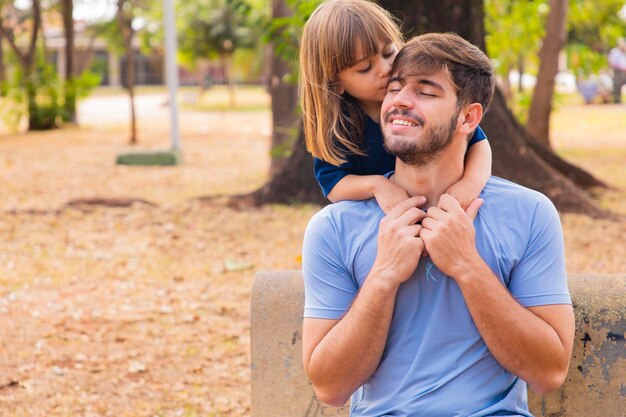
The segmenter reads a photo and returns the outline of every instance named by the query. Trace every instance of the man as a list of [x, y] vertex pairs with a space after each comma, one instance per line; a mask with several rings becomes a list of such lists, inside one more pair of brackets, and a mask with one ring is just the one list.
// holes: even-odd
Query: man
[[626, 84], [626, 39], [620, 37], [617, 42], [617, 46], [612, 49], [611, 50], [608, 57], [609, 64], [613, 71], [613, 87], [614, 103], [621, 103], [621, 92], [622, 86]]
[[468, 139], [490, 103], [494, 88], [492, 64], [480, 50], [453, 34], [429, 34], [412, 39], [397, 56], [380, 115], [387, 150], [396, 156], [396, 170], [390, 178], [412, 196], [385, 215], [374, 200], [341, 202], [328, 206], [315, 215], [307, 227], [302, 251], [306, 293], [303, 346], [303, 363], [320, 401], [342, 406], [351, 395], [351, 416], [529, 416], [525, 381], [543, 394], [559, 387], [566, 376], [573, 343], [574, 319], [567, 286], [561, 226], [555, 208], [544, 195], [494, 177], [465, 212], [445, 190], [462, 176]]

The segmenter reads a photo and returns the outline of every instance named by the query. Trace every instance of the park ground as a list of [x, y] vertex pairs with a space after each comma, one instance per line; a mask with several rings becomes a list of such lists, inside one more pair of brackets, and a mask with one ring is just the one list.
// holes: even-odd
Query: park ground
[[[224, 111], [225, 96], [218, 90], [208, 92], [202, 105], [195, 104], [194, 90], [182, 93], [181, 130], [185, 164], [175, 167], [141, 167], [115, 166], [115, 155], [128, 150], [125, 98], [114, 92], [100, 92], [80, 105], [81, 127], [27, 134], [0, 133], [0, 354], [0, 416], [116, 416], [237, 417], [250, 415], [250, 349], [249, 302], [254, 273], [262, 269], [299, 269], [301, 242], [307, 221], [320, 207], [305, 205], [276, 205], [245, 209], [230, 209], [224, 196], [252, 191], [267, 181], [271, 124], [266, 95], [261, 90], [246, 90], [238, 95], [244, 111]], [[626, 105], [583, 105], [574, 97], [558, 107], [553, 120], [553, 142], [558, 152], [619, 189], [614, 191], [596, 190], [593, 195], [601, 206], [626, 216]], [[625, 221], [596, 220], [581, 215], [562, 214], [568, 273], [626, 273]], [[140, 144], [133, 149], [164, 149], [170, 146], [164, 94], [156, 89], [140, 93]], [[108, 199], [108, 204], [84, 204], [84, 199]]]

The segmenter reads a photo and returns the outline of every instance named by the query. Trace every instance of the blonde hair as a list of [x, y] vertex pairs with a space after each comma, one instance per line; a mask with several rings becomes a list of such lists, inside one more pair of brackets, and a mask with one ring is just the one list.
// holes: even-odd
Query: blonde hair
[[347, 94], [338, 95], [338, 73], [356, 64], [362, 56], [356, 57], [356, 44], [361, 45], [364, 56], [370, 56], [379, 52], [380, 43], [394, 43], [399, 49], [402, 45], [402, 36], [394, 18], [385, 10], [370, 1], [362, 0], [331, 0], [321, 4], [313, 13], [304, 27], [300, 45], [300, 94], [305, 140], [308, 151], [315, 157], [335, 165], [345, 162], [348, 154], [366, 155], [359, 145], [362, 141], [365, 117], [356, 100]]

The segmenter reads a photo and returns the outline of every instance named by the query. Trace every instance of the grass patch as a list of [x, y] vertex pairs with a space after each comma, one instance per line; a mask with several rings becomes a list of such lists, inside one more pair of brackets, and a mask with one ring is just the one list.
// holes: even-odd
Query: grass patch
[[198, 89], [194, 92], [188, 92], [182, 95], [182, 108], [189, 111], [212, 112], [251, 112], [268, 111], [270, 108], [270, 96], [264, 87], [260, 86], [241, 86], [235, 88], [234, 97], [235, 104], [232, 107], [231, 102], [230, 92], [226, 86], [214, 86], [200, 94]]

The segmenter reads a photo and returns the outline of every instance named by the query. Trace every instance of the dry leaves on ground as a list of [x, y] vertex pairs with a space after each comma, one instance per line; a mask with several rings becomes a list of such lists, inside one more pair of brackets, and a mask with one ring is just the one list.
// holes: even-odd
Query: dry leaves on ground
[[[83, 128], [0, 138], [0, 235], [4, 244], [0, 256], [0, 416], [249, 416], [250, 412], [249, 301], [254, 271], [272, 268], [295, 269], [300, 267], [301, 240], [306, 223], [318, 207], [304, 206], [273, 206], [239, 211], [228, 208], [218, 199], [200, 203], [195, 197], [246, 192], [264, 183], [268, 167], [269, 113], [182, 114], [185, 165], [166, 168], [117, 167], [113, 163], [116, 152], [127, 150], [125, 133], [118, 127]], [[623, 238], [626, 228], [623, 222], [594, 221], [583, 216], [563, 216], [569, 272], [626, 272]], [[143, 147], [158, 148], [167, 143], [167, 125], [153, 120], [140, 126]], [[65, 206], [72, 200], [97, 197], [148, 200], [152, 205], [138, 202], [127, 207]], [[626, 154], [622, 148], [598, 168], [616, 170]], [[610, 206], [618, 211], [625, 193], [602, 193]], [[577, 156], [580, 163], [593, 165], [593, 151]]]

